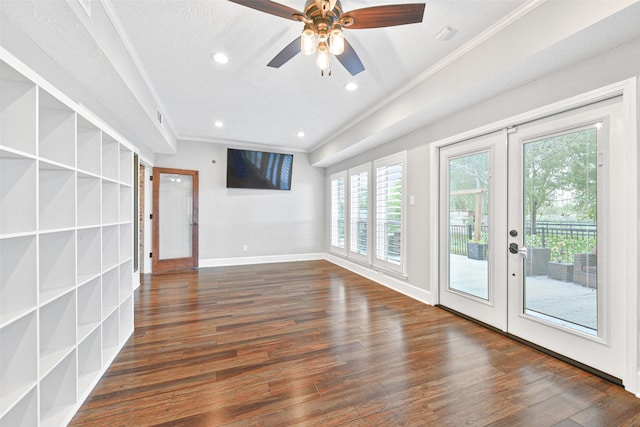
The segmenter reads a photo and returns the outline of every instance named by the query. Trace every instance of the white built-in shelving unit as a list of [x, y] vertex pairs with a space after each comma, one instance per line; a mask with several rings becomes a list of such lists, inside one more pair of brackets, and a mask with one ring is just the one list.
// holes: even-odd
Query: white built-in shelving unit
[[0, 63], [0, 427], [64, 425], [70, 420], [133, 332], [133, 204], [133, 152], [129, 144], [115, 137], [96, 120], [80, 113], [73, 103], [51, 88], [46, 89], [5, 62]]

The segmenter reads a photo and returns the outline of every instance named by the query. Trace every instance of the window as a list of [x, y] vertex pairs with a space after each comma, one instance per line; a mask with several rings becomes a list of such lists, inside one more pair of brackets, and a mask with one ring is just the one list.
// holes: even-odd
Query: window
[[403, 169], [405, 152], [376, 161], [375, 165], [375, 264], [399, 273], [404, 273], [403, 246], [404, 211], [403, 180], [404, 173]]
[[372, 264], [379, 268], [401, 275], [405, 275], [404, 244], [404, 168], [406, 151], [378, 160], [373, 163], [369, 163], [330, 175], [330, 214], [331, 220], [330, 251], [363, 263]]
[[344, 253], [345, 251], [345, 207], [345, 179], [346, 173], [342, 172], [331, 176], [331, 250]]
[[370, 166], [368, 164], [349, 170], [349, 237], [349, 256], [365, 261], [369, 261], [369, 195], [368, 186]]

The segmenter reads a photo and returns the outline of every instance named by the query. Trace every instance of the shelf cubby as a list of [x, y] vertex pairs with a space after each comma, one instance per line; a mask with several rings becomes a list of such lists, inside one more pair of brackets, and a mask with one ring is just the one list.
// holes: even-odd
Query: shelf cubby
[[103, 363], [107, 363], [110, 362], [119, 346], [119, 314], [117, 309], [112, 314], [103, 321], [103, 340], [102, 344], [103, 354]]
[[101, 274], [101, 227], [94, 228], [80, 229], [77, 232], [77, 283], [81, 284]]
[[111, 314], [117, 307], [119, 302], [119, 272], [117, 268], [115, 268], [108, 271], [102, 275], [102, 316], [104, 318]]
[[32, 232], [36, 230], [36, 199], [37, 169], [36, 160], [0, 149], [0, 235], [5, 234], [24, 232]]
[[132, 187], [120, 185], [120, 222], [131, 222], [133, 218], [133, 191]]
[[76, 305], [75, 292], [70, 292], [45, 305], [40, 310], [40, 370], [41, 376], [45, 375], [61, 361], [74, 347], [76, 343]]
[[118, 184], [108, 181], [102, 180], [102, 220], [103, 224], [111, 224], [119, 222], [119, 195]]
[[75, 260], [76, 262], [75, 231], [63, 231], [59, 232], [42, 234], [39, 237], [39, 269], [40, 273], [39, 282], [39, 288], [40, 304], [43, 304], [74, 288], [76, 283]]
[[38, 425], [37, 408], [37, 390], [34, 382], [34, 387], [12, 408], [3, 416], [0, 419], [0, 427], [13, 427], [20, 426], [29, 427]]
[[132, 267], [133, 264], [131, 260], [128, 260], [120, 265], [119, 269], [120, 279], [120, 283], [119, 287], [120, 291], [120, 302], [124, 301], [127, 298], [131, 295], [132, 291], [132, 274], [133, 276]]
[[133, 302], [133, 298], [131, 294], [122, 304], [119, 309], [120, 319], [120, 338], [123, 344], [129, 337], [133, 333], [134, 327], [133, 319], [134, 315]]
[[0, 110], [0, 145], [8, 147], [32, 155], [36, 155], [37, 149], [37, 88], [35, 84], [23, 76], [7, 64], [0, 62]]
[[120, 224], [120, 262], [123, 262], [127, 260], [132, 258], [133, 254], [133, 247], [132, 243], [133, 235], [133, 227], [131, 223], [127, 224]]
[[75, 112], [44, 90], [40, 90], [39, 99], [39, 148], [38, 152], [40, 157], [75, 168], [76, 164], [75, 159], [76, 123]]
[[0, 325], [17, 318], [24, 314], [37, 308], [37, 254], [36, 235], [0, 239]]
[[103, 133], [102, 138], [102, 176], [110, 180], [119, 181], [119, 160], [120, 154], [119, 143], [109, 136]]
[[101, 329], [97, 328], [78, 345], [78, 395], [81, 397], [87, 394], [92, 384], [98, 376], [102, 367], [101, 350]]
[[78, 310], [77, 326], [78, 334], [78, 341], [81, 341], [88, 335], [98, 327], [101, 321], [101, 278], [98, 277], [90, 281], [79, 287], [77, 292]]
[[78, 115], [77, 124], [77, 166], [78, 170], [85, 171], [99, 176], [101, 172], [101, 146], [102, 140], [101, 135], [101, 131], [87, 120]]
[[75, 172], [71, 170], [60, 167], [56, 165], [41, 161], [39, 164], [39, 230], [45, 230], [75, 227]]
[[119, 179], [121, 183], [131, 186], [133, 183], [133, 153], [125, 147], [121, 145], [120, 148], [120, 172]]
[[77, 400], [76, 354], [74, 350], [66, 356], [58, 365], [41, 380], [40, 387], [40, 418], [41, 426], [58, 426], [66, 424], [69, 420], [71, 411]]
[[104, 271], [116, 266], [119, 262], [118, 252], [119, 246], [119, 230], [117, 224], [112, 226], [108, 226], [102, 227], [102, 270]]
[[37, 384], [37, 317], [35, 311], [0, 329], [0, 342], [12, 344], [0, 346], [0, 385], [0, 415], [11, 408], [32, 388]]
[[101, 180], [96, 177], [77, 172], [77, 223], [79, 227], [101, 225]]

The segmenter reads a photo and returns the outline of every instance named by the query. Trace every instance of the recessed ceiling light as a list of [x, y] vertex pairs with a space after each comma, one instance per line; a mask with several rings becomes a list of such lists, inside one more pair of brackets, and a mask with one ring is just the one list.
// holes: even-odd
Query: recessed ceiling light
[[218, 128], [222, 128], [224, 126], [223, 122], [219, 121], [215, 121], [214, 124], [214, 126]]
[[299, 138], [303, 138], [305, 136], [304, 132], [300, 131], [297, 134], [297, 135]]
[[347, 91], [355, 91], [358, 87], [358, 86], [356, 83], [352, 82], [349, 83], [348, 83], [344, 86]]
[[227, 64], [229, 61], [229, 59], [226, 54], [219, 52], [218, 53], [214, 53], [212, 56], [214, 60], [214, 61], [220, 64]]

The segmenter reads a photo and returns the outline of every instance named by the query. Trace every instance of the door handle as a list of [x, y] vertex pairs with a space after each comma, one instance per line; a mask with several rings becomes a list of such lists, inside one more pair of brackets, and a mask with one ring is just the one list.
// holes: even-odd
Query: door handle
[[509, 252], [512, 254], [520, 254], [523, 258], [527, 258], [527, 248], [525, 247], [519, 248], [518, 244], [514, 242], [509, 244]]

